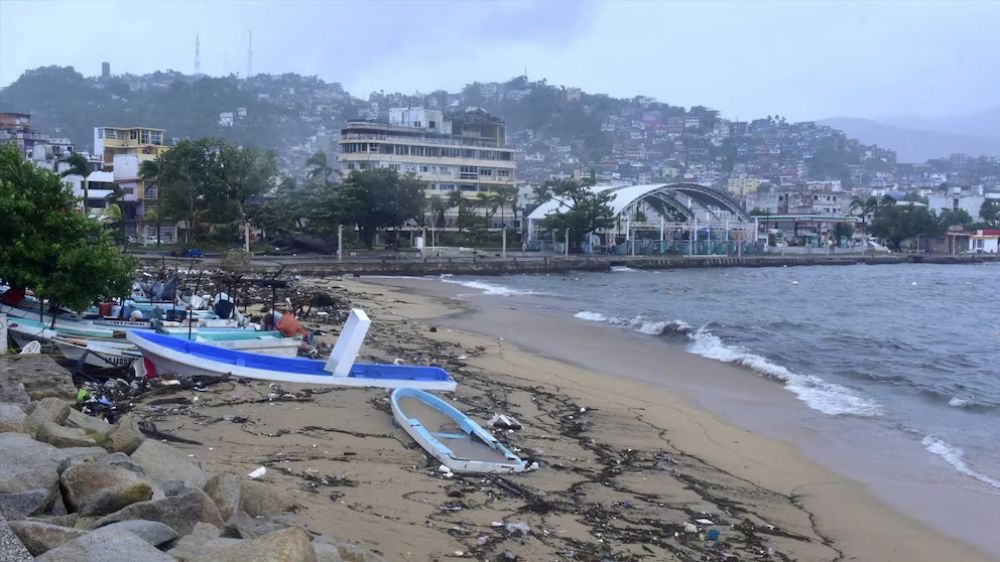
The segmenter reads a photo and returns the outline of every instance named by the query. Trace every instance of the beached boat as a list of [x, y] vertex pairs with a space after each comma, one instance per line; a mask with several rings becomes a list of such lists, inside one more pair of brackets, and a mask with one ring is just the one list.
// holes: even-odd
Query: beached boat
[[98, 340], [83, 340], [59, 337], [55, 337], [51, 342], [67, 360], [78, 362], [82, 360], [85, 365], [103, 369], [126, 367], [141, 356], [136, 347], [128, 342], [121, 342]]
[[22, 348], [32, 341], [37, 341], [41, 343], [47, 343], [57, 336], [55, 330], [50, 329], [38, 322], [27, 321], [21, 318], [12, 317], [8, 319], [7, 330], [11, 338], [18, 346]]
[[443, 400], [426, 392], [413, 388], [399, 388], [391, 394], [391, 405], [396, 421], [417, 443], [442, 464], [455, 472], [496, 473], [513, 473], [525, 471], [526, 463], [501, 443], [495, 437], [464, 414]]
[[[337, 346], [329, 361], [276, 357], [223, 348], [149, 332], [129, 331], [127, 337], [142, 353], [146, 370], [155, 376], [167, 373], [184, 375], [215, 374], [268, 381], [360, 387], [398, 388], [406, 386], [434, 390], [453, 391], [457, 384], [443, 369], [436, 367], [353, 363], [357, 353], [338, 354]], [[341, 359], [334, 361], [335, 355]]]

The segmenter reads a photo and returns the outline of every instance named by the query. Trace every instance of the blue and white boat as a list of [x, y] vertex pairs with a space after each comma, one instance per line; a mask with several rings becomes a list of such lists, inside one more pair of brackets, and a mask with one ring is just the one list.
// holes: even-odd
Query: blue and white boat
[[391, 405], [396, 422], [428, 453], [453, 472], [490, 473], [517, 473], [526, 470], [526, 463], [473, 420], [445, 401], [424, 391], [414, 388], [399, 388], [391, 394]]
[[[403, 365], [363, 364], [354, 362], [370, 322], [362, 311], [354, 310], [329, 359], [325, 362], [321, 360], [276, 357], [216, 347], [201, 343], [149, 332], [131, 331], [127, 333], [128, 340], [142, 352], [146, 373], [153, 376], [165, 374], [185, 375], [214, 374], [267, 381], [359, 387], [374, 387], [392, 389], [403, 387], [414, 387], [428, 390], [453, 391], [458, 384], [440, 367]], [[361, 329], [355, 329], [357, 314], [363, 317]]]

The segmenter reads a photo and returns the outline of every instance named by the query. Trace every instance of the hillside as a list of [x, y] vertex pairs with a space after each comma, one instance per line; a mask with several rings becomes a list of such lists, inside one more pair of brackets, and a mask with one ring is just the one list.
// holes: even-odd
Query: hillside
[[823, 119], [817, 122], [843, 131], [848, 136], [869, 144], [875, 144], [894, 150], [897, 154], [897, 161], [917, 164], [933, 158], [945, 157], [953, 153], [965, 153], [973, 155], [981, 155], [1000, 156], [1000, 139], [996, 139], [936, 131], [910, 129], [889, 125], [866, 119], [848, 118]]
[[968, 135], [985, 138], [1000, 142], [1000, 106], [968, 114], [942, 118], [921, 118], [909, 116], [891, 116], [875, 118], [877, 122], [897, 127], [927, 131], [934, 131], [962, 135]]
[[[391, 106], [422, 105], [457, 112], [469, 106], [480, 106], [506, 121], [508, 141], [518, 148], [519, 178], [525, 181], [541, 181], [554, 174], [594, 169], [604, 181], [656, 181], [662, 179], [694, 181], [725, 188], [729, 176], [749, 175], [777, 183], [781, 177], [802, 179], [840, 179], [845, 185], [860, 184], [895, 165], [894, 153], [853, 140], [838, 131], [810, 123], [790, 123], [775, 115], [749, 122], [727, 121], [711, 108], [675, 106], [646, 97], [615, 98], [519, 77], [506, 82], [472, 83], [456, 94], [442, 91], [413, 95], [375, 93], [365, 100], [351, 96], [338, 84], [292, 74], [256, 76], [249, 80], [186, 75], [171, 71], [138, 76], [86, 77], [67, 67], [45, 67], [28, 71], [0, 92], [0, 110], [32, 113], [35, 128], [56, 137], [69, 137], [82, 149], [90, 149], [93, 127], [105, 125], [160, 127], [167, 130], [167, 139], [213, 136], [250, 146], [274, 149], [285, 173], [301, 176], [305, 159], [318, 149], [333, 154], [340, 129], [347, 119], [382, 117]], [[220, 123], [220, 113], [235, 113], [232, 123]]]

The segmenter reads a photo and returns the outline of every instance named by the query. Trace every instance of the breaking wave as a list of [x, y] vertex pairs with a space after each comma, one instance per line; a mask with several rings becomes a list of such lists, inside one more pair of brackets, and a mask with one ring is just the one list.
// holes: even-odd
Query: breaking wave
[[610, 269], [611, 272], [634, 272], [638, 271], [638, 270], [625, 266], [611, 266]]
[[1000, 481], [989, 476], [975, 471], [968, 466], [963, 459], [964, 455], [964, 450], [949, 444], [932, 436], [928, 435], [923, 438], [921, 443], [928, 452], [938, 456], [950, 464], [959, 472], [989, 485], [995, 488], [1000, 488]]
[[574, 317], [578, 319], [595, 322], [607, 322], [607, 317], [600, 313], [589, 311], [582, 311], [575, 314]]
[[517, 295], [533, 295], [538, 293], [528, 290], [522, 290], [496, 284], [479, 281], [455, 280], [446, 275], [442, 275], [439, 279], [443, 282], [453, 284], [457, 284], [468, 288], [480, 290], [486, 295], [512, 296]]

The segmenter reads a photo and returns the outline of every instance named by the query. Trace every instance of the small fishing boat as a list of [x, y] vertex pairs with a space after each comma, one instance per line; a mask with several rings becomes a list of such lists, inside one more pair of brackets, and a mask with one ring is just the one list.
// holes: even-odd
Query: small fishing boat
[[153, 376], [166, 373], [182, 375], [215, 374], [269, 381], [359, 387], [399, 388], [404, 386], [430, 390], [453, 391], [458, 384], [440, 367], [370, 364], [354, 363], [370, 321], [362, 311], [354, 310], [351, 315], [328, 361], [293, 358], [276, 357], [217, 347], [207, 344], [144, 331], [129, 331], [126, 338], [143, 353], [145, 371]]
[[30, 321], [20, 318], [13, 317], [8, 319], [7, 329], [12, 340], [21, 348], [33, 341], [37, 341], [41, 343], [47, 343], [53, 339], [57, 335], [55, 330], [50, 329], [38, 322]]
[[54, 345], [66, 359], [77, 362], [82, 361], [86, 365], [102, 369], [108, 369], [126, 367], [141, 356], [136, 347], [130, 343], [100, 340], [83, 340], [71, 338], [56, 337], [51, 341]]
[[494, 473], [512, 473], [523, 472], [526, 468], [526, 463], [470, 418], [440, 398], [415, 388], [399, 388], [391, 394], [391, 407], [397, 423], [426, 451], [445, 466], [455, 472]]

